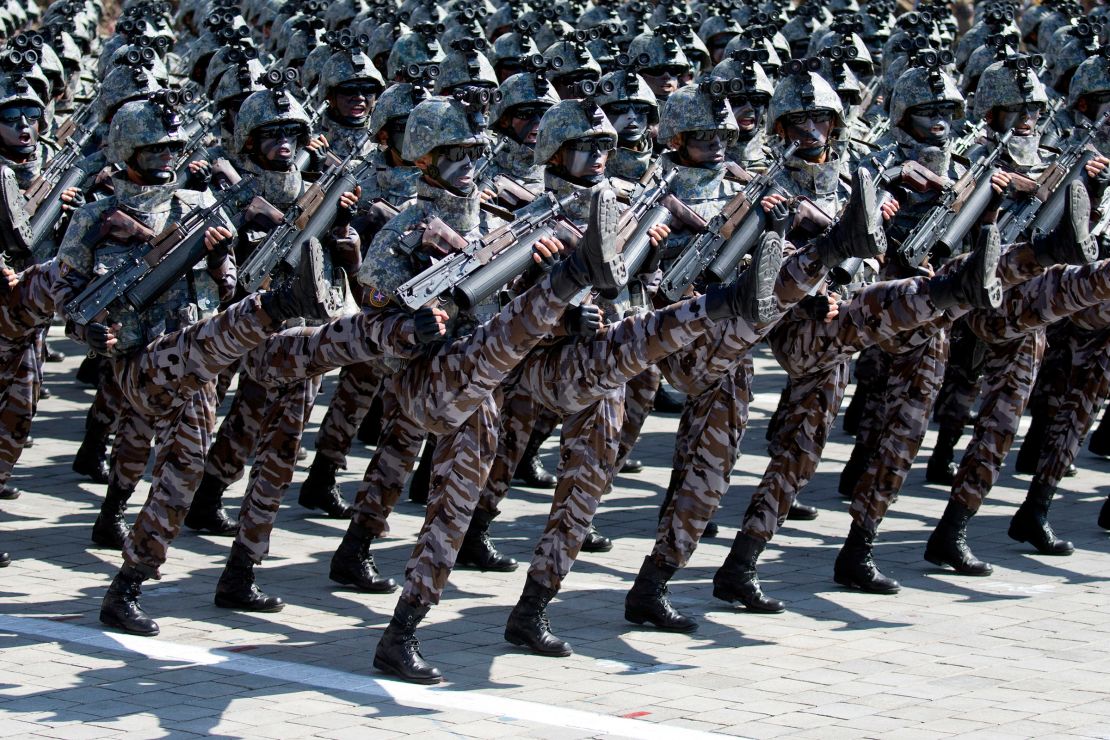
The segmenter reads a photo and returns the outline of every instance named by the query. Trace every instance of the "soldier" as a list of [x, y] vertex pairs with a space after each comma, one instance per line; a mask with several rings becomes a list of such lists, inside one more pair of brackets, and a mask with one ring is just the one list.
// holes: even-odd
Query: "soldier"
[[[665, 102], [668, 97], [682, 86], [693, 79], [694, 73], [693, 66], [676, 39], [671, 35], [661, 33], [647, 32], [634, 37], [629, 46], [628, 55], [637, 62], [639, 73], [644, 79], [658, 101]], [[640, 55], [646, 55], [646, 59], [642, 60]]]
[[351, 36], [342, 35], [336, 43], [339, 48], [334, 51], [321, 70], [319, 85], [319, 104], [326, 107], [322, 130], [331, 150], [342, 159], [351, 156], [357, 159], [365, 158], [374, 149], [375, 139], [368, 129], [373, 106], [386, 85], [366, 52]]
[[730, 94], [729, 99], [738, 127], [737, 141], [730, 146], [728, 153], [729, 159], [750, 172], [757, 173], [765, 169], [768, 162], [767, 131], [766, 121], [767, 109], [774, 87], [758, 60], [767, 54], [747, 49], [740, 49], [732, 52], [712, 69], [710, 76], [722, 80], [739, 80], [743, 85], [741, 89]]

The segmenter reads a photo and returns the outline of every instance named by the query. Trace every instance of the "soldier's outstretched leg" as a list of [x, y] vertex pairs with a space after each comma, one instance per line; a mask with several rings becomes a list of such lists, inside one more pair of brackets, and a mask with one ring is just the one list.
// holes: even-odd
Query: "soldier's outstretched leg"
[[124, 517], [127, 503], [141, 481], [149, 459], [156, 432], [147, 417], [125, 404], [120, 409], [112, 451], [108, 487], [92, 532], [92, 544], [120, 551], [129, 528]]

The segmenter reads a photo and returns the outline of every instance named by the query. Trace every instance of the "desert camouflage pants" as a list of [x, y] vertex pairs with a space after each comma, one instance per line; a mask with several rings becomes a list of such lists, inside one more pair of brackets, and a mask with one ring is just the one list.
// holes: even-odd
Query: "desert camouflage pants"
[[630, 380], [626, 385], [624, 393], [624, 420], [621, 428], [619, 445], [614, 469], [619, 472], [623, 467], [638, 439], [644, 423], [652, 410], [655, 396], [661, 386], [662, 374], [658, 367], [652, 366], [639, 375]]
[[5, 340], [0, 340], [0, 485], [8, 481], [26, 443], [37, 407], [42, 379], [40, 356], [33, 343], [23, 339], [24, 346], [21, 353]]
[[985, 356], [985, 345], [968, 327], [965, 318], [954, 323], [950, 336], [950, 353], [943, 380], [934, 405], [933, 416], [941, 431], [957, 435], [961, 434], [967, 422], [968, 416], [978, 400], [982, 379], [982, 367]]
[[375, 397], [379, 394], [388, 371], [378, 363], [372, 362], [346, 366], [342, 369], [330, 404], [315, 439], [315, 452], [341, 468], [346, 469], [346, 459], [353, 440]]
[[[55, 312], [53, 285], [59, 279], [62, 270], [61, 263], [53, 260], [46, 263], [36, 264], [19, 273], [19, 281], [15, 288], [9, 289], [5, 286], [0, 292], [0, 338], [13, 344], [21, 344], [22, 340], [33, 343], [42, 329], [48, 326]], [[11, 347], [4, 347], [0, 352], [11, 352]]]

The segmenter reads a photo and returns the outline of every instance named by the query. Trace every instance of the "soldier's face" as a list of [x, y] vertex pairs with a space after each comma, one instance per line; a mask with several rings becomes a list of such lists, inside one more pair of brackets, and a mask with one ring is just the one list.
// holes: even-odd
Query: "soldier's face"
[[724, 162], [728, 143], [732, 138], [727, 130], [704, 130], [684, 133], [682, 147], [684, 158], [688, 163], [697, 166], [709, 166], [718, 165]]
[[546, 103], [531, 104], [514, 106], [509, 117], [509, 126], [514, 140], [521, 144], [534, 145], [536, 141], [539, 129], [540, 121], [544, 112], [551, 106]]
[[785, 137], [788, 143], [798, 142], [799, 146], [797, 152], [798, 156], [804, 158], [820, 156], [827, 146], [835, 123], [835, 116], [831, 110], [814, 110], [793, 113], [786, 115], [782, 119]]
[[333, 100], [338, 118], [346, 122], [359, 125], [364, 124], [368, 119], [379, 91], [378, 87], [375, 83], [365, 82], [355, 82], [339, 85], [333, 89]]
[[181, 144], [166, 143], [137, 148], [129, 165], [137, 172], [142, 181], [147, 184], [166, 184], [171, 182], [176, 178], [175, 167], [176, 159], [182, 148]]
[[0, 109], [0, 143], [6, 151], [13, 152], [24, 156], [32, 154], [37, 147], [39, 135], [38, 126], [43, 114], [42, 108], [34, 105], [13, 105]]
[[952, 103], [931, 103], [912, 107], [907, 113], [908, 131], [913, 138], [919, 142], [935, 146], [945, 146], [950, 139], [954, 121], [957, 112], [956, 105]]
[[1039, 120], [1044, 110], [1044, 105], [1040, 103], [1025, 103], [1014, 105], [997, 107], [993, 109], [993, 116], [992, 127], [1001, 134], [1012, 130], [1014, 136], [1029, 136], [1034, 134]]
[[740, 96], [729, 99], [739, 130], [739, 138], [746, 141], [751, 139], [762, 126], [767, 107], [768, 100], [763, 96]]
[[562, 165], [567, 174], [573, 177], [588, 180], [603, 177], [609, 154], [615, 147], [615, 141], [609, 137], [592, 137], [581, 139], [574, 139], [563, 144], [559, 151], [561, 156]]
[[647, 103], [624, 101], [619, 101], [606, 106], [605, 112], [610, 122], [617, 131], [619, 143], [629, 145], [638, 144], [644, 137], [648, 130], [651, 105]]
[[483, 154], [484, 147], [476, 145], [438, 147], [433, 154], [434, 176], [443, 184], [456, 191], [468, 193], [472, 190], [475, 184], [474, 176], [476, 164]]
[[298, 142], [304, 133], [304, 127], [298, 124], [277, 124], [262, 127], [255, 132], [259, 139], [258, 152], [263, 166], [275, 170], [285, 170], [292, 167], [298, 146]]
[[681, 83], [691, 72], [688, 66], [674, 64], [676, 65], [661, 65], [642, 69], [640, 73], [652, 91], [660, 101], [664, 100], [677, 90]]

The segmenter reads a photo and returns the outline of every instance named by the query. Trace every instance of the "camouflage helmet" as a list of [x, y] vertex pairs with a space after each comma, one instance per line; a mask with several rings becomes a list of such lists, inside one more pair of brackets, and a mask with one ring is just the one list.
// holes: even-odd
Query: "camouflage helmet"
[[506, 79], [500, 87], [501, 96], [499, 101], [490, 107], [490, 119], [495, 123], [506, 113], [516, 106], [537, 103], [548, 103], [552, 105], [558, 103], [560, 99], [553, 86], [542, 74], [534, 71], [525, 71], [513, 75]]
[[673, 37], [648, 32], [640, 34], [633, 38], [629, 46], [628, 55], [636, 60], [646, 55], [646, 61], [639, 67], [643, 69], [671, 65], [683, 66], [689, 69], [694, 68], [681, 46]]
[[368, 127], [370, 133], [373, 138], [392, 120], [399, 118], [407, 118], [418, 104], [430, 96], [430, 85], [426, 82], [399, 82], [391, 85], [380, 95], [372, 111]]
[[554, 81], [567, 77], [577, 77], [599, 79], [602, 73], [601, 67], [586, 47], [587, 37], [580, 40], [576, 39], [558, 41], [547, 47], [543, 53], [544, 58], [549, 64], [548, 78]]
[[975, 14], [981, 17], [966, 33], [962, 35], [956, 47], [955, 56], [955, 63], [959, 68], [963, 68], [975, 50], [983, 46], [991, 36], [1011, 32], [1020, 35], [1020, 31], [1014, 20], [1015, 16], [1012, 8], [1004, 5], [997, 5], [983, 9]]
[[1044, 63], [1040, 56], [1015, 55], [1004, 60], [995, 62], [988, 66], [979, 79], [973, 103], [973, 115], [978, 119], [983, 119], [994, 107], [1014, 105], [1025, 103], [1041, 103], [1047, 105], [1048, 99], [1044, 86], [1036, 74], [1036, 69]]
[[[773, 37], [776, 33], [771, 26], [749, 26], [743, 33], [733, 38], [725, 48], [726, 59], [739, 52], [755, 50], [761, 57], [760, 65], [769, 76], [774, 77], [782, 66], [784, 57], [774, 43]], [[788, 53], [785, 58], [789, 58]]]
[[124, 103], [112, 118], [104, 147], [105, 155], [110, 163], [124, 163], [131, 159], [136, 149], [163, 143], [186, 143], [186, 137], [181, 117], [175, 113], [174, 106], [160, 104], [159, 99], [165, 101], [167, 96], [177, 94], [170, 91], [160, 91], [151, 95], [151, 99], [135, 100]]
[[1067, 106], [1074, 109], [1081, 97], [1085, 95], [1110, 92], [1110, 58], [1102, 53], [1092, 56], [1079, 65], [1071, 79], [1068, 91]]
[[1099, 47], [1098, 42], [1099, 27], [1095, 24], [1081, 22], [1073, 26], [1065, 26], [1058, 29], [1054, 35], [1053, 50], [1046, 55], [1051, 60], [1049, 69], [1050, 83], [1057, 91], [1063, 93], [1067, 91], [1072, 74], [1076, 71], [1080, 64], [1093, 55], [1097, 55]]
[[[441, 146], [486, 145], [490, 141], [484, 132], [489, 119], [476, 107], [470, 106], [455, 97], [433, 96], [421, 102], [412, 109], [407, 121], [401, 155], [404, 160], [413, 162]], [[472, 91], [478, 93], [489, 91]]]
[[489, 58], [495, 69], [504, 64], [517, 64], [521, 58], [541, 53], [531, 33], [524, 33], [515, 27], [513, 31], [501, 35], [494, 41], [492, 51]]
[[895, 84], [889, 100], [890, 118], [892, 125], [900, 125], [907, 111], [916, 106], [937, 102], [948, 102], [955, 103], [957, 107], [957, 118], [963, 118], [965, 113], [965, 101], [951, 76], [940, 66], [913, 66], [902, 73]]
[[1009, 54], [1016, 53], [1020, 40], [1019, 35], [1015, 32], [1008, 33], [991, 37], [988, 42], [974, 51], [968, 59], [963, 68], [963, 75], [960, 81], [961, 90], [965, 95], [971, 96], [983, 72], [989, 66], [996, 61], [1003, 59]]
[[436, 37], [437, 33], [443, 30], [442, 24], [414, 24], [414, 30], [399, 37], [394, 44], [387, 60], [387, 75], [389, 79], [396, 80], [403, 69], [412, 64], [442, 63], [445, 57]]
[[757, 51], [742, 49], [733, 52], [712, 69], [709, 76], [714, 79], [725, 80], [737, 79], [744, 82], [744, 95], [759, 94], [766, 95], [768, 101], [774, 92], [774, 86], [758, 59], [764, 56]]
[[1054, 10], [1044, 15], [1036, 30], [1037, 37], [1036, 48], [1042, 51], [1050, 51], [1053, 37], [1056, 31], [1061, 27], [1068, 26], [1072, 23], [1072, 11], [1081, 16], [1082, 9], [1077, 6], [1073, 10], [1062, 3], [1059, 7], [1068, 11], [1060, 10]]
[[231, 145], [234, 152], [240, 153], [245, 151], [248, 138], [256, 128], [272, 124], [289, 123], [298, 123], [303, 125], [307, 134], [310, 123], [310, 118], [302, 106], [283, 84], [290, 82], [296, 77], [289, 69], [283, 74], [278, 70], [270, 70], [260, 82], [266, 89], [252, 93], [243, 101], [236, 119]]
[[352, 82], [370, 82], [377, 86], [379, 91], [385, 88], [385, 83], [369, 56], [361, 48], [354, 47], [334, 52], [323, 66], [318, 83], [318, 98], [321, 103], [325, 100], [335, 87]]
[[408, 15], [398, 13], [394, 16], [390, 16], [369, 30], [369, 38], [368, 53], [376, 62], [381, 58], [384, 63], [398, 38], [406, 34], [411, 33], [411, 29], [406, 23]]
[[310, 51], [303, 63], [300, 81], [302, 88], [309, 90], [317, 86], [323, 68], [334, 52], [327, 43], [320, 43]]
[[43, 27], [42, 31], [47, 38], [51, 47], [59, 57], [67, 75], [79, 70], [83, 60], [82, 54], [72, 34], [67, 30], [67, 26], [58, 23]]
[[248, 59], [235, 68], [225, 70], [220, 76], [212, 99], [216, 106], [222, 108], [235, 98], [251, 94], [266, 89], [257, 81], [264, 76], [266, 72], [265, 68], [258, 59]]
[[498, 80], [492, 64], [483, 51], [489, 49], [488, 43], [483, 39], [466, 39], [456, 39], [443, 60], [439, 63], [440, 73], [435, 80], [435, 94], [444, 94], [461, 85], [474, 85], [497, 88]]
[[99, 87], [99, 105], [98, 114], [102, 122], [107, 122], [113, 115], [118, 107], [127, 101], [145, 99], [148, 95], [161, 89], [151, 70], [137, 65], [123, 64], [115, 66], [107, 75]]
[[534, 165], [546, 165], [565, 142], [576, 139], [606, 136], [616, 142], [618, 134], [593, 98], [563, 100], [549, 108], [544, 114], [540, 122], [538, 134], [534, 149]]
[[660, 117], [658, 140], [665, 145], [678, 134], [692, 131], [709, 130], [723, 130], [729, 132], [731, 137], [735, 137], [739, 130], [728, 101], [728, 95], [739, 91], [742, 86], [741, 82], [710, 79], [697, 84], [689, 84], [680, 88], [665, 101]]
[[742, 32], [742, 28], [734, 17], [723, 14], [714, 14], [707, 17], [700, 25], [697, 32], [699, 36], [708, 48], [717, 36], [728, 35], [728, 40]]
[[[649, 114], [649, 124], [656, 124], [659, 119], [659, 104], [657, 98], [644, 79], [630, 69], [620, 69], [602, 76], [598, 86], [604, 90], [596, 95], [596, 101], [603, 109], [612, 104], [625, 101], [643, 103], [651, 106]], [[609, 86], [605, 83], [611, 83], [612, 90], [608, 91]]]
[[792, 60], [784, 66], [784, 73], [774, 90], [768, 108], [768, 131], [773, 132], [776, 124], [781, 118], [789, 114], [804, 111], [829, 110], [835, 113], [839, 120], [838, 125], [843, 125], [844, 115], [842, 103], [838, 94], [826, 80], [817, 73], [821, 66], [821, 59], [811, 58]]
[[35, 91], [26, 78], [18, 74], [4, 74], [0, 79], [0, 108], [14, 104], [25, 104], [37, 105], [45, 110], [45, 104], [41, 98]]

